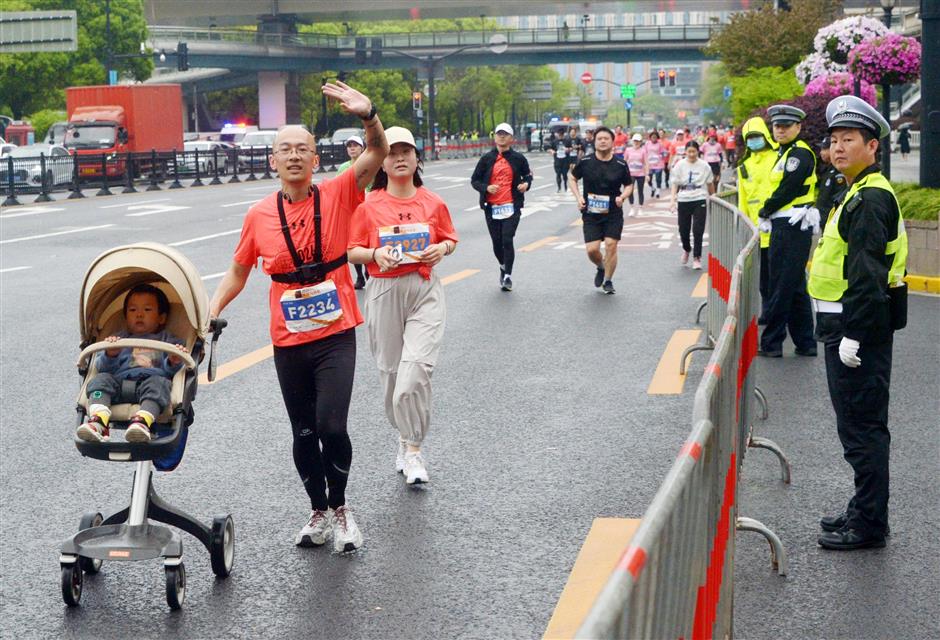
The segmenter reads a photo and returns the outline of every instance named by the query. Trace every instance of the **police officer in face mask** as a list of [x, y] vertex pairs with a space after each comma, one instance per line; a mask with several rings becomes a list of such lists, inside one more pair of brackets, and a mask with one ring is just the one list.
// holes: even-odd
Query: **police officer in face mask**
[[854, 472], [855, 493], [843, 514], [824, 518], [819, 522], [824, 532], [817, 540], [826, 549], [845, 550], [884, 546], [888, 527], [889, 469], [890, 435], [887, 424], [893, 333], [906, 325], [906, 286], [903, 281], [907, 254], [907, 238], [897, 199], [876, 162], [881, 141], [891, 132], [888, 123], [873, 107], [855, 96], [840, 96], [829, 103], [827, 111], [833, 166], [844, 175], [848, 190], [832, 214], [813, 257], [808, 289], [817, 312], [817, 340], [824, 343], [828, 385], [844, 455]]
[[816, 207], [820, 213], [820, 226], [824, 229], [826, 222], [834, 207], [840, 200], [846, 189], [846, 183], [845, 178], [840, 171], [831, 165], [830, 150], [830, 139], [828, 135], [821, 140], [819, 147], [819, 155], [822, 166], [820, 175], [818, 179], [818, 189], [816, 201]]

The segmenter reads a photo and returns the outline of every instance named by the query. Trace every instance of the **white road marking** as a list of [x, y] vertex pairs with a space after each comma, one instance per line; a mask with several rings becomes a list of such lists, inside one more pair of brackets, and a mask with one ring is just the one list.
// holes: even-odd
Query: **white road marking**
[[554, 186], [554, 185], [550, 184], [546, 184], [541, 186], [532, 188], [527, 191], [527, 193], [529, 193]]
[[247, 204], [253, 204], [259, 201], [258, 198], [254, 200], [250, 200], [224, 204], [219, 206], [222, 208], [225, 208], [244, 205]]
[[70, 234], [107, 228], [115, 226], [114, 224], [107, 224], [103, 225], [100, 225], [67, 230], [37, 235], [9, 239], [0, 241], [0, 244], [5, 244], [44, 238], [68, 234]]
[[170, 212], [192, 208], [188, 206], [168, 205], [152, 205], [140, 204], [126, 207], [128, 211], [139, 211], [136, 213], [129, 213], [125, 215], [128, 217], [136, 217], [153, 215], [153, 214]]
[[65, 209], [61, 207], [18, 207], [14, 213], [8, 213], [0, 216], [0, 219], [6, 219], [32, 215], [55, 212], [64, 211]]
[[243, 191], [249, 192], [258, 191], [267, 191], [271, 192], [277, 190], [270, 184], [263, 186], [257, 186], [243, 189]]
[[475, 205], [464, 210], [464, 212], [481, 211], [482, 211], [479, 206], [480, 205]]
[[126, 202], [119, 204], [110, 205], [98, 207], [96, 208], [103, 209], [117, 208], [124, 207], [128, 207], [132, 205], [140, 205], [149, 204], [157, 202], [161, 202], [169, 200], [171, 198], [162, 198], [160, 199], [150, 200], [144, 201]]
[[443, 187], [436, 187], [433, 191], [438, 191], [451, 189], [458, 188], [464, 185], [460, 184], [454, 184], [456, 185], [452, 185]]
[[13, 267], [4, 269], [0, 269], [0, 273], [4, 273], [16, 271], [27, 270], [33, 268], [30, 266], [22, 266], [18, 267]]
[[189, 244], [204, 240], [235, 234], [241, 232], [241, 228], [236, 229], [213, 234], [194, 238], [169, 244], [169, 246], [175, 247]]
[[219, 278], [225, 275], [226, 272], [217, 272], [219, 273], [209, 274], [201, 277], [202, 280], [208, 280], [212, 279]]

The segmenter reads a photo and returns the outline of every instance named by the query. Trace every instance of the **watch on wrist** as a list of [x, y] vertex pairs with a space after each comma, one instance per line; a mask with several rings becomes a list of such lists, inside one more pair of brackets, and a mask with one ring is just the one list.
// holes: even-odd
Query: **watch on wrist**
[[360, 118], [364, 121], [370, 121], [374, 119], [377, 115], [377, 110], [375, 104], [373, 103], [369, 112], [367, 116]]

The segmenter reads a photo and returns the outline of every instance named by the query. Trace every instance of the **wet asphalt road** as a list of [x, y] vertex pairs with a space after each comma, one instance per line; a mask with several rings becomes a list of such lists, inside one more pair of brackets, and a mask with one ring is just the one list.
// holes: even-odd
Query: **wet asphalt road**
[[[393, 468], [395, 435], [383, 415], [378, 379], [363, 330], [359, 332], [357, 373], [349, 424], [355, 454], [347, 496], [365, 535], [365, 547], [350, 557], [292, 546], [293, 536], [309, 515], [307, 501], [291, 461], [289, 429], [270, 359], [199, 390], [186, 458], [175, 473], [155, 475], [156, 490], [170, 502], [203, 519], [230, 512], [236, 521], [236, 565], [229, 580], [215, 581], [206, 554], [194, 539], [182, 534], [189, 587], [183, 611], [168, 612], [159, 561], [106, 564], [100, 575], [86, 579], [81, 608], [68, 610], [59, 596], [58, 546], [88, 509], [109, 513], [125, 505], [130, 493], [132, 466], [84, 459], [73, 448], [79, 291], [85, 268], [102, 249], [133, 240], [176, 243], [202, 273], [210, 294], [228, 265], [247, 204], [274, 189], [273, 181], [56, 202], [37, 208], [6, 208], [0, 216], [0, 340], [2, 344], [0, 404], [0, 636], [23, 638], [313, 638], [534, 638], [542, 634], [593, 517], [641, 517], [689, 431], [692, 396], [706, 357], [697, 355], [682, 396], [648, 396], [645, 389], [673, 330], [691, 327], [698, 301], [689, 296], [700, 275], [678, 267], [674, 222], [658, 204], [625, 235], [614, 297], [595, 293], [571, 199], [555, 195], [549, 156], [530, 156], [537, 178], [515, 246], [555, 237], [549, 244], [517, 256], [513, 293], [500, 292], [489, 240], [468, 179], [473, 160], [429, 164], [427, 184], [448, 202], [462, 243], [438, 268], [442, 276], [480, 270], [447, 286], [448, 323], [443, 354], [434, 376], [434, 419], [426, 448], [432, 483], [419, 490], [407, 489]], [[896, 340], [891, 422], [894, 432], [891, 542], [883, 551], [836, 555], [815, 550], [815, 520], [842, 504], [850, 485], [849, 467], [842, 461], [819, 358], [759, 362], [759, 382], [770, 399], [771, 417], [756, 430], [782, 444], [794, 463], [794, 484], [784, 488], [770, 453], [750, 450], [743, 475], [740, 513], [763, 521], [780, 534], [790, 553], [791, 575], [784, 580], [771, 574], [765, 543], [752, 533], [737, 536], [735, 635], [746, 638], [864, 637], [925, 638], [938, 636], [937, 435], [938, 299], [912, 298], [911, 324]], [[267, 281], [257, 272], [224, 314], [230, 323], [220, 342], [222, 363], [267, 345]]]

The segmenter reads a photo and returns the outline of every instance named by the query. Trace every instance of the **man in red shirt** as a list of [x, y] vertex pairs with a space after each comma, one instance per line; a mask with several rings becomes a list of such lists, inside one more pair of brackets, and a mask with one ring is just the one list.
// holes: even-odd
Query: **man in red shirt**
[[622, 126], [618, 124], [615, 128], [615, 132], [613, 144], [613, 153], [615, 157], [622, 157], [623, 154], [628, 144], [630, 137], [627, 133], [624, 133]]
[[278, 132], [269, 161], [281, 180], [280, 189], [249, 208], [233, 261], [210, 302], [210, 316], [216, 317], [242, 290], [250, 272], [260, 257], [263, 271], [272, 278], [269, 296], [270, 326], [277, 375], [293, 433], [293, 459], [311, 502], [312, 515], [294, 539], [297, 546], [320, 546], [332, 537], [335, 552], [353, 551], [362, 545], [362, 535], [346, 505], [345, 492], [353, 452], [346, 425], [353, 383], [356, 349], [354, 328], [362, 322], [345, 256], [352, 216], [389, 150], [374, 104], [366, 96], [341, 82], [322, 86], [323, 94], [340, 102], [342, 109], [363, 119], [368, 145], [351, 170], [315, 186], [311, 177], [319, 163], [314, 136], [300, 126], [286, 126]]

